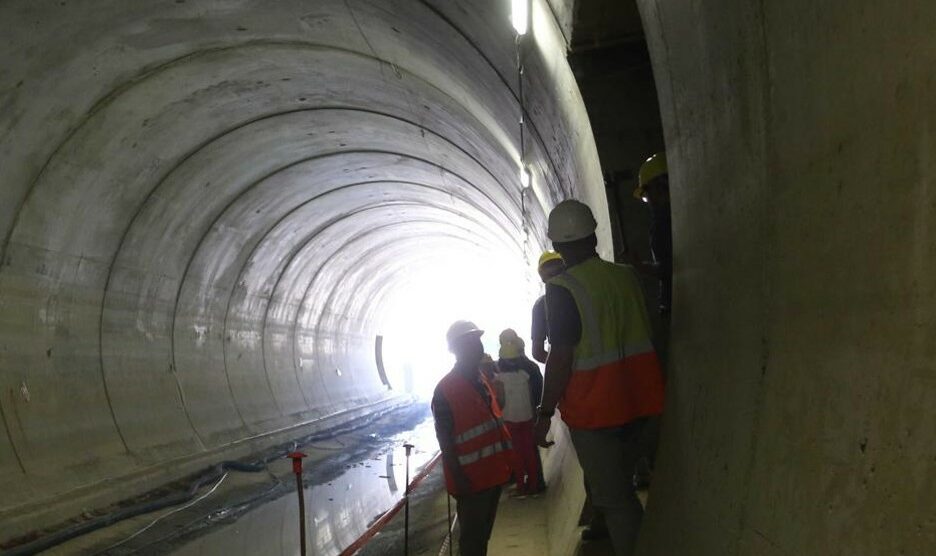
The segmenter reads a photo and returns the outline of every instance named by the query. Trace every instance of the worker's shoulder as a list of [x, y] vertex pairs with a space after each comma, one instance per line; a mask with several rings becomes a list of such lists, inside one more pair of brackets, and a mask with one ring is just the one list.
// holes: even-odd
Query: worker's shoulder
[[633, 271], [633, 267], [627, 264], [610, 261], [598, 257], [588, 260], [593, 265], [606, 270], [619, 272], [626, 271]]
[[593, 269], [599, 272], [603, 272], [614, 275], [625, 277], [636, 277], [636, 270], [632, 265], [608, 261], [599, 258], [593, 260]]
[[454, 375], [454, 371], [451, 370], [445, 374], [437, 383], [434, 390], [434, 395], [437, 396], [442, 394], [444, 389], [451, 387], [453, 380]]

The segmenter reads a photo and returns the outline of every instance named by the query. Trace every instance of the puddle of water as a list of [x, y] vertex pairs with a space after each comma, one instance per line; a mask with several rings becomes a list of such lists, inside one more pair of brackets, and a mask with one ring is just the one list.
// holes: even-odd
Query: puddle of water
[[[347, 464], [345, 470], [336, 478], [323, 484], [307, 485], [315, 479], [307, 475], [305, 492], [308, 553], [318, 556], [336, 555], [366, 532], [371, 523], [401, 499], [405, 489], [406, 459], [403, 444], [407, 442], [414, 445], [410, 458], [410, 477], [415, 476], [432, 458], [438, 450], [432, 419], [428, 418], [411, 430], [387, 438], [385, 447], [376, 451], [368, 459]], [[294, 493], [256, 507], [238, 518], [235, 522], [214, 527], [200, 536], [174, 548], [170, 553], [179, 556], [200, 555], [299, 555], [299, 511], [297, 497]]]

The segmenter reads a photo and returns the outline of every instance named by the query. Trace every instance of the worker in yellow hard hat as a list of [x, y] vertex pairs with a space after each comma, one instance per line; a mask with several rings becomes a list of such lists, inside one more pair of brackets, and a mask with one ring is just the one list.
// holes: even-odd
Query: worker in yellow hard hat
[[[545, 364], [547, 356], [545, 345], [548, 338], [548, 331], [546, 315], [545, 296], [541, 296], [533, 305], [531, 329], [532, 342], [531, 351], [535, 360]], [[553, 277], [563, 272], [565, 268], [561, 255], [554, 251], [546, 251], [539, 257], [538, 272], [544, 284]]]
[[654, 259], [652, 263], [639, 265], [640, 269], [653, 275], [660, 280], [659, 307], [661, 314], [668, 314], [671, 308], [672, 288], [672, 236], [668, 168], [665, 154], [659, 153], [647, 159], [640, 168], [638, 185], [634, 192], [635, 197], [648, 203], [652, 213], [651, 230], [651, 251]]
[[536, 495], [543, 490], [541, 464], [533, 436], [536, 411], [542, 391], [543, 377], [538, 365], [526, 357], [524, 350], [524, 342], [514, 330], [507, 328], [499, 336], [500, 347], [497, 365], [498, 371], [493, 383], [498, 400], [503, 412], [503, 420], [512, 439], [514, 451], [517, 457], [515, 473], [516, 496]]
[[[641, 263], [636, 265], [639, 270], [656, 278], [659, 282], [658, 299], [658, 315], [653, 319], [654, 331], [654, 340], [664, 371], [668, 355], [670, 313], [672, 298], [673, 249], [671, 225], [671, 211], [667, 159], [664, 153], [658, 153], [647, 159], [642, 165], [639, 172], [639, 183], [633, 195], [648, 204], [651, 211], [650, 248], [653, 260], [647, 263]], [[635, 484], [639, 487], [645, 487], [649, 485], [659, 433], [659, 418], [649, 418], [642, 434], [642, 447], [645, 454], [638, 462], [634, 478]]]

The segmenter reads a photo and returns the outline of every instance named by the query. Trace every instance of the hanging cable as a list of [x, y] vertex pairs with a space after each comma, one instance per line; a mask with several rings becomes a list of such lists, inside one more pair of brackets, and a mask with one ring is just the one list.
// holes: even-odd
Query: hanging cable
[[515, 60], [517, 71], [517, 82], [519, 113], [518, 123], [520, 144], [519, 149], [519, 172], [521, 188], [520, 193], [521, 215], [521, 227], [523, 235], [523, 255], [527, 265], [531, 265], [530, 214], [528, 204], [527, 196], [532, 187], [530, 171], [527, 167], [526, 144], [526, 113], [524, 93], [524, 39], [527, 27], [528, 9], [528, 0], [512, 0], [512, 21], [516, 32], [515, 41]]

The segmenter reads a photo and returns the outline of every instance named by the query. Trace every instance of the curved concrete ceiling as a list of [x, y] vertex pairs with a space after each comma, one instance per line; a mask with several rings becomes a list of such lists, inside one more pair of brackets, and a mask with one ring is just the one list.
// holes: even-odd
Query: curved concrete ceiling
[[[519, 84], [508, 3], [395, 0], [153, 2], [37, 3], [24, 0], [3, 3], [0, 12], [5, 47], [0, 55], [0, 254], [0, 374], [4, 428], [0, 433], [0, 519], [32, 512], [32, 525], [67, 514], [67, 508], [43, 509], [65, 493], [91, 504], [133, 492], [207, 461], [282, 439], [274, 433], [389, 398], [373, 364], [373, 339], [384, 301], [405, 285], [407, 273], [432, 264], [434, 251], [457, 250], [482, 258], [496, 252], [517, 259], [534, 256], [542, 243], [546, 210], [563, 197], [579, 196], [596, 207], [603, 237], [608, 227], [602, 183], [590, 129], [564, 54], [564, 42], [545, 2], [533, 2], [533, 28], [525, 43], [526, 162], [533, 176], [533, 190], [520, 194]], [[120, 482], [126, 486], [101, 488], [101, 481]]]

